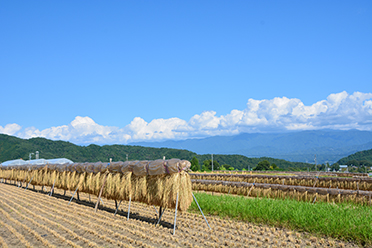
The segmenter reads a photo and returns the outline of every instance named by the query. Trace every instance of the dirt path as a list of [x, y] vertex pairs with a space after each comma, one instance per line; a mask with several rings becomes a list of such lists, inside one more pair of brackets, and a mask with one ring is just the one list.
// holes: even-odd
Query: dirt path
[[[80, 203], [74, 200], [68, 205], [72, 192], [67, 192], [66, 197], [63, 197], [63, 190], [56, 190], [56, 197], [50, 197], [45, 194], [19, 188], [13, 185], [0, 184], [0, 246], [5, 247], [100, 247], [220, 247], [311, 247], [356, 247], [356, 245], [329, 239], [318, 238], [302, 233], [281, 229], [222, 219], [216, 217], [208, 216], [208, 221], [212, 229], [210, 231], [201, 215], [189, 213], [178, 213], [176, 235], [173, 235], [174, 210], [165, 210], [160, 226], [155, 227], [157, 214], [153, 206], [132, 202], [129, 221], [127, 220], [128, 202], [122, 202], [118, 214], [114, 217], [115, 203], [111, 200], [103, 199], [103, 204], [96, 214], [93, 207], [98, 198], [92, 195], [89, 203], [89, 194], [80, 194]], [[38, 191], [42, 187], [36, 187]]]

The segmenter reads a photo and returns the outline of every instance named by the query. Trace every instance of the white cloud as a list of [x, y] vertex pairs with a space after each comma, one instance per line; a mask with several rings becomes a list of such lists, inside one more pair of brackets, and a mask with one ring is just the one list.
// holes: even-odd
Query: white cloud
[[6, 134], [9, 135], [13, 135], [18, 132], [21, 128], [21, 126], [15, 123], [11, 124], [8, 124], [4, 126], [5, 127], [0, 126], [0, 133]]
[[178, 118], [162, 119], [158, 119], [152, 120], [149, 124], [140, 117], [136, 117], [132, 122], [123, 129], [123, 132], [130, 136], [130, 140], [153, 140], [174, 139], [187, 138], [187, 131], [191, 129], [187, 126], [187, 122], [183, 120]]
[[249, 99], [246, 108], [242, 110], [233, 109], [229, 114], [217, 116], [215, 111], [206, 111], [200, 114], [196, 114], [187, 121], [178, 118], [158, 119], [147, 122], [140, 117], [136, 117], [126, 126], [122, 128], [98, 125], [92, 118], [77, 116], [70, 124], [39, 130], [34, 127], [30, 127], [23, 129], [17, 124], [9, 124], [4, 127], [0, 127], [0, 133], [15, 135], [22, 138], [41, 137], [56, 140], [65, 140], [80, 144], [88, 144], [92, 143], [103, 144], [124, 143], [148, 140], [157, 141], [168, 139], [181, 139], [219, 135], [231, 135], [243, 132], [263, 132], [293, 130], [330, 129], [345, 130], [349, 129], [372, 130], [372, 93], [366, 93], [356, 92], [350, 95], [346, 91], [330, 95], [325, 99], [306, 107], [300, 99], [283, 97], [261, 100]]

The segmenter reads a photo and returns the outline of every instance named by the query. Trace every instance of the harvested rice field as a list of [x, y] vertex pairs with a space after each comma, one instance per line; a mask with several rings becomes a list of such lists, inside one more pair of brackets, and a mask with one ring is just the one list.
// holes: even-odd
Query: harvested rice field
[[212, 229], [211, 231], [200, 214], [178, 211], [176, 234], [173, 236], [174, 210], [165, 210], [160, 225], [154, 226], [157, 219], [157, 213], [153, 206], [149, 206], [138, 202], [131, 202], [130, 217], [127, 221], [128, 202], [122, 202], [118, 214], [114, 217], [115, 201], [104, 199], [96, 213], [93, 207], [98, 198], [92, 195], [89, 202], [89, 195], [80, 193], [80, 201], [74, 200], [68, 205], [72, 192], [67, 191], [66, 196], [63, 196], [64, 190], [55, 190], [55, 194], [51, 198], [45, 193], [39, 192], [41, 187], [36, 186], [34, 191], [32, 186], [27, 190], [8, 184], [0, 183], [0, 246], [5, 247], [139, 247], [358, 247], [354, 244], [332, 239], [289, 230], [227, 219], [211, 216], [206, 216]]

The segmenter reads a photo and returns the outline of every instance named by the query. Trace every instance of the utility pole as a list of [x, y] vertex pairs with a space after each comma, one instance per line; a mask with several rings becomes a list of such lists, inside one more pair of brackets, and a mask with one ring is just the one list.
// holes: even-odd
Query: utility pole
[[214, 169], [213, 166], [213, 154], [211, 154], [212, 162], [212, 173]]
[[29, 160], [33, 159], [31, 158], [33, 154], [34, 156], [34, 153], [33, 153], [29, 153]]
[[315, 165], [315, 169], [317, 172], [317, 167], [316, 154], [314, 156]]
[[128, 161], [128, 154], [126, 154], [126, 161]]

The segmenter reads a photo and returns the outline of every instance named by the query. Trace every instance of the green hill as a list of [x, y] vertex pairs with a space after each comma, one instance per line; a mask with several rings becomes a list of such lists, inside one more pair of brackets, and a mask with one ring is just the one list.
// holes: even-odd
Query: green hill
[[39, 151], [40, 155], [40, 158], [49, 159], [62, 157], [67, 158], [75, 162], [84, 162], [109, 161], [109, 157], [116, 161], [126, 161], [126, 154], [128, 154], [129, 160], [151, 160], [163, 158], [164, 155], [167, 158], [175, 158], [190, 159], [197, 154], [185, 150], [161, 148], [153, 148], [137, 146], [115, 145], [108, 145], [100, 146], [96, 145], [80, 146], [64, 141], [54, 141], [43, 138], [34, 138], [26, 140], [11, 136], [0, 134], [0, 161], [19, 159], [29, 160], [29, 153]]
[[[149, 160], [162, 159], [164, 155], [167, 159], [171, 158], [175, 158], [191, 160], [194, 156], [198, 159], [201, 166], [204, 161], [211, 158], [210, 154], [200, 155], [187, 150], [164, 148], [155, 148], [139, 146], [121, 145], [108, 145], [100, 146], [96, 145], [80, 146], [64, 141], [54, 141], [43, 138], [22, 139], [4, 134], [0, 134], [0, 161], [4, 161], [16, 159], [28, 160], [31, 152], [39, 151], [40, 157], [45, 159], [60, 158], [67, 158], [75, 162], [95, 162], [97, 161], [108, 162], [111, 157], [113, 161], [125, 161], [128, 153], [128, 160]], [[290, 168], [297, 169], [307, 169], [310, 164], [299, 162], [291, 162], [284, 160], [265, 157], [257, 158], [251, 158], [241, 155], [222, 155], [216, 154], [213, 159], [221, 165], [226, 164], [240, 170], [249, 166], [251, 168], [255, 167], [260, 161], [267, 160], [271, 163], [275, 163], [281, 169], [286, 169]]]
[[359, 165], [372, 166], [372, 149], [368, 150], [357, 152], [341, 159], [336, 163], [347, 165], [351, 165], [351, 164], [355, 165]]

